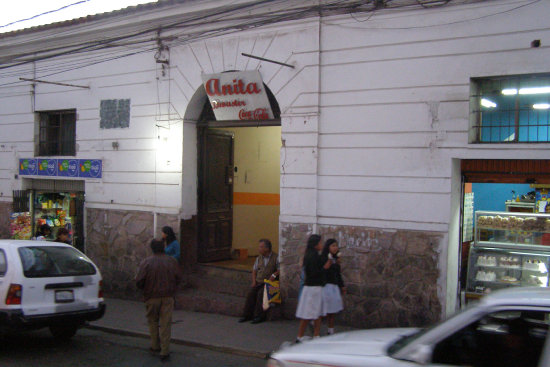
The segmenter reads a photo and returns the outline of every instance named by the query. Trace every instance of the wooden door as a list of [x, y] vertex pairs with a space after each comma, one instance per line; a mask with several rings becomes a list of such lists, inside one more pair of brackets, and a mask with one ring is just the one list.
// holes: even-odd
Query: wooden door
[[234, 133], [205, 128], [199, 131], [200, 144], [199, 149], [199, 236], [198, 253], [200, 262], [206, 262], [229, 259], [231, 255], [233, 220], [233, 180], [234, 158]]

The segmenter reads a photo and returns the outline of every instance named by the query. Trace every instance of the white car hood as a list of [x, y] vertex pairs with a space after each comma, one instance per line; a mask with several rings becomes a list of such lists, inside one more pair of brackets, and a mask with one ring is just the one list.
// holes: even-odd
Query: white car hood
[[419, 330], [414, 328], [394, 328], [390, 329], [376, 329], [339, 333], [332, 336], [323, 337], [287, 347], [275, 353], [274, 358], [282, 358], [283, 360], [294, 356], [315, 355], [326, 355], [330, 354], [337, 355], [360, 356], [375, 356], [386, 355], [386, 350], [391, 343], [403, 336], [411, 334]]

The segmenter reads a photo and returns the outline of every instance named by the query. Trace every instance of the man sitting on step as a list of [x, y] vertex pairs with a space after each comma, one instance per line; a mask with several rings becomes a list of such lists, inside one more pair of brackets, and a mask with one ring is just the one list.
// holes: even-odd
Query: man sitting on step
[[252, 320], [253, 325], [265, 321], [266, 316], [263, 307], [264, 279], [273, 280], [277, 278], [279, 274], [279, 263], [278, 256], [272, 250], [272, 245], [269, 239], [261, 239], [259, 242], [259, 255], [255, 261], [252, 273], [252, 285], [247, 295], [242, 317], [238, 322], [244, 322]]

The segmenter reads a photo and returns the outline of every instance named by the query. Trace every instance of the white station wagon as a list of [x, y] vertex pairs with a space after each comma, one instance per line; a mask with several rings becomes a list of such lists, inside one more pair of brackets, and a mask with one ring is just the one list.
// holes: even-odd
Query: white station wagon
[[550, 321], [550, 288], [514, 288], [495, 292], [485, 297], [475, 305], [437, 325], [427, 329], [398, 328], [392, 329], [376, 329], [342, 333], [305, 342], [284, 348], [274, 353], [268, 363], [268, 367], [287, 367], [310, 366], [376, 367], [393, 366], [398, 367], [441, 366], [506, 367], [550, 367], [550, 339], [548, 332]]
[[105, 306], [102, 291], [102, 278], [96, 265], [82, 253], [70, 245], [55, 242], [12, 240], [0, 240], [0, 331], [6, 332], [37, 329], [48, 327], [55, 338], [66, 339], [72, 337], [85, 322], [96, 320], [102, 317], [105, 311]]

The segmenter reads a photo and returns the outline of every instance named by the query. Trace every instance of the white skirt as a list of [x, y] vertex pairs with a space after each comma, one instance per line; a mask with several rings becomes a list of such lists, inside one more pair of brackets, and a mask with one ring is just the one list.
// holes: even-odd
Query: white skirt
[[297, 308], [296, 313], [296, 317], [300, 319], [309, 320], [315, 320], [322, 316], [324, 316], [323, 311], [323, 286], [304, 286], [299, 299]]
[[340, 291], [339, 287], [335, 284], [327, 283], [323, 288], [323, 310], [324, 314], [332, 314], [337, 313], [343, 310], [343, 302]]

